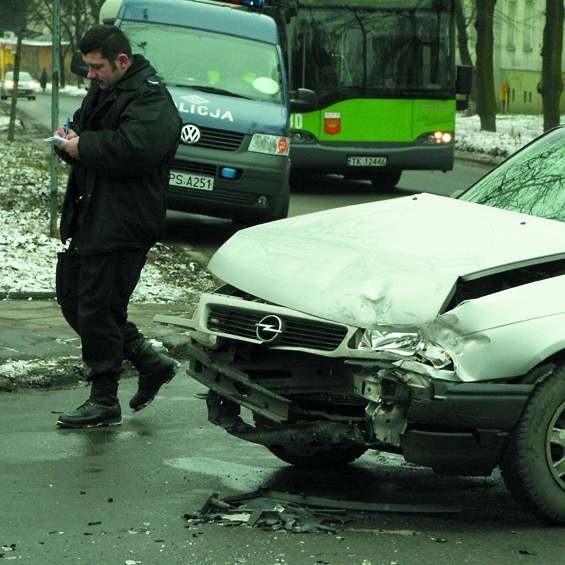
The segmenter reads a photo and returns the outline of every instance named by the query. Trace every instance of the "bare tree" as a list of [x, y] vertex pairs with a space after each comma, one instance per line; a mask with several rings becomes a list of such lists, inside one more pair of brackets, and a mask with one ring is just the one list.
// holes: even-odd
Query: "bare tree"
[[493, 32], [494, 10], [497, 0], [476, 0], [476, 12], [475, 27], [477, 32], [476, 57], [477, 101], [477, 112], [480, 118], [481, 130], [496, 132], [496, 101], [494, 83], [493, 56]]
[[[62, 36], [70, 43], [61, 49], [61, 59], [60, 63], [61, 73], [61, 85], [63, 88], [66, 82], [64, 61], [66, 56], [69, 51], [73, 53], [77, 51], [80, 40], [89, 27], [98, 21], [99, 12], [104, 0], [74, 0], [61, 2], [61, 22]], [[35, 16], [40, 19], [46, 27], [52, 31], [52, 0], [35, 0]]]
[[21, 61], [22, 45], [23, 38], [27, 28], [31, 4], [32, 0], [4, 0], [1, 7], [4, 9], [9, 9], [13, 12], [12, 21], [17, 38], [16, 51], [13, 73], [13, 85], [11, 97], [10, 112], [9, 122], [7, 136], [7, 141], [14, 141], [15, 137], [15, 129], [17, 110], [17, 94]]
[[563, 0], [546, 0], [546, 16], [543, 36], [542, 59], [542, 78], [540, 88], [543, 102], [544, 132], [560, 124], [560, 99], [563, 88], [561, 69], [562, 52], [563, 48], [564, 5]]
[[456, 25], [457, 31], [457, 41], [460, 58], [462, 64], [468, 66], [473, 66], [472, 59], [469, 48], [469, 39], [467, 29], [469, 23], [465, 15], [463, 0], [456, 0], [455, 3]]

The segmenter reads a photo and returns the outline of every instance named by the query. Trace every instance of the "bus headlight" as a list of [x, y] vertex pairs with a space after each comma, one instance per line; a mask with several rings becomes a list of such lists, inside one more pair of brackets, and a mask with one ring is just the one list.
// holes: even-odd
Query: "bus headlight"
[[249, 145], [249, 151], [267, 154], [283, 156], [289, 156], [290, 139], [287, 137], [264, 134], [254, 134]]
[[425, 143], [431, 143], [441, 145], [452, 143], [454, 137], [453, 132], [439, 130], [426, 134], [423, 138]]

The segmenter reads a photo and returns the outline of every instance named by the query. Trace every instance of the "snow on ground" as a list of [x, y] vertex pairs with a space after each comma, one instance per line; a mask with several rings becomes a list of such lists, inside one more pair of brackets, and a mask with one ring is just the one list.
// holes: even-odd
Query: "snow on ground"
[[[58, 239], [49, 236], [49, 149], [42, 143], [40, 135], [18, 130], [15, 143], [8, 143], [2, 135], [0, 142], [0, 296], [36, 295], [54, 292], [54, 275], [57, 252], [63, 249]], [[214, 281], [199, 264], [194, 261], [188, 247], [157, 244], [153, 249], [132, 300], [138, 302], [195, 301], [199, 292], [213, 287]], [[467, 152], [495, 156], [507, 156], [542, 132], [542, 116], [499, 115], [497, 119], [497, 133], [481, 132], [478, 116], [458, 117], [456, 131], [456, 149]], [[63, 194], [66, 171], [62, 165], [60, 175], [59, 202]], [[0, 132], [6, 124], [7, 117], [0, 115]]]
[[[20, 128], [16, 134], [16, 142], [8, 143], [2, 135], [0, 141], [0, 297], [41, 297], [53, 295], [57, 253], [64, 249], [58, 238], [49, 236], [50, 149], [42, 140], [43, 135], [38, 132], [23, 132]], [[159, 243], [151, 251], [132, 301], [151, 303], [176, 302], [195, 303], [200, 292], [215, 287], [215, 282], [202, 266], [195, 261], [190, 246], [175, 246]], [[59, 181], [58, 201], [62, 202], [67, 172], [67, 165], [61, 164], [59, 171]]]
[[[496, 118], [497, 132], [480, 131], [480, 120], [478, 115], [457, 117], [455, 137], [456, 137], [456, 150], [461, 151], [504, 157], [508, 156], [543, 132], [543, 117], [538, 115], [523, 115], [499, 114]], [[565, 116], [562, 116], [561, 123], [565, 123]]]

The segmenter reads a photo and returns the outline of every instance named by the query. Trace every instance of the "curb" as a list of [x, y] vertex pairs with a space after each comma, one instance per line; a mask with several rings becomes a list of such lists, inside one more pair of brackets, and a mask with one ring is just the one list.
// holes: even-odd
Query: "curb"
[[455, 159], [462, 161], [485, 165], [490, 166], [496, 166], [502, 162], [507, 159], [507, 156], [496, 156], [485, 153], [477, 153], [455, 150]]

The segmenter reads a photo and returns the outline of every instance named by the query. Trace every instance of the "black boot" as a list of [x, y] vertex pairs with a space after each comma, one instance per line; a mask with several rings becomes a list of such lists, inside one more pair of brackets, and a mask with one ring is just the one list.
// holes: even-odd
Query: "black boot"
[[110, 374], [103, 374], [92, 377], [91, 393], [86, 402], [77, 408], [74, 412], [61, 415], [57, 421], [57, 426], [65, 428], [88, 428], [121, 424], [121, 408], [117, 397], [118, 381], [118, 375]]
[[124, 357], [129, 360], [139, 373], [138, 389], [135, 395], [131, 399], [129, 403], [130, 407], [135, 411], [139, 411], [145, 407], [154, 399], [160, 388], [174, 377], [179, 364], [167, 356], [162, 354], [155, 350], [147, 340], [141, 336], [134, 341], [127, 344], [124, 349]]

